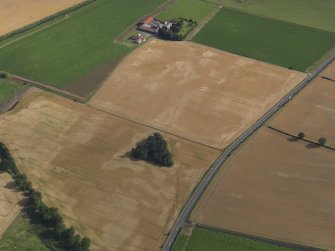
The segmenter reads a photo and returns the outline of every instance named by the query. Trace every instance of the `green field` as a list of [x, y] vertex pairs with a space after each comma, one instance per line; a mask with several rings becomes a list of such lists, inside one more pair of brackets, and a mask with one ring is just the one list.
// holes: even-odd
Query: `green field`
[[296, 250], [291, 248], [281, 247], [266, 243], [245, 238], [219, 232], [215, 231], [212, 231], [200, 228], [195, 228], [185, 249], [187, 251], [203, 251], [207, 250], [214, 251], [291, 251]]
[[23, 86], [19, 84], [17, 84], [5, 79], [0, 79], [0, 103], [6, 101], [19, 90], [23, 88]]
[[332, 32], [335, 32], [335, 1], [333, 0], [259, 0], [211, 0], [211, 1], [222, 4], [224, 6], [238, 9], [258, 15], [265, 16], [290, 22], [325, 30]]
[[202, 20], [211, 12], [215, 9], [217, 5], [212, 3], [207, 2], [202, 0], [177, 0], [172, 6], [158, 16], [161, 18], [167, 20], [180, 17], [188, 19], [192, 19], [196, 21], [196, 22], [200, 22]]
[[256, 59], [289, 68], [301, 71], [308, 71], [335, 46], [335, 34], [328, 32], [304, 27], [283, 22], [260, 17], [225, 8], [222, 8], [214, 18], [210, 20], [207, 24], [195, 37], [193, 41], [213, 47]]
[[[82, 76], [91, 72], [106, 64], [110, 64], [117, 61], [133, 49], [126, 46], [114, 43], [115, 38], [134, 22], [163, 3], [165, 0], [98, 0], [71, 13], [69, 18], [67, 18], [42, 30], [27, 36], [27, 32], [25, 32], [26, 37], [4, 47], [0, 48], [0, 69], [31, 79], [47, 83], [61, 88], [72, 81], [77, 80]], [[6, 42], [2, 40], [2, 45]]]
[[30, 224], [28, 219], [21, 214], [15, 219], [15, 220], [12, 224], [3, 235], [0, 240], [0, 250], [6, 250], [10, 251], [14, 250], [23, 251], [45, 251], [50, 250], [45, 247], [41, 240], [39, 238], [34, 232], [33, 225]]
[[173, 243], [172, 251], [183, 251], [189, 237], [188, 236], [183, 234], [179, 234], [174, 244]]

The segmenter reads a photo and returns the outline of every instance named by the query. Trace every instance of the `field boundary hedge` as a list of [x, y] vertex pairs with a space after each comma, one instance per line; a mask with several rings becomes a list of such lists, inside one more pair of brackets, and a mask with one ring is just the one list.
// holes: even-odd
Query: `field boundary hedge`
[[46, 17], [27, 25], [10, 32], [0, 36], [0, 41], [10, 38], [13, 36], [31, 29], [36, 27], [40, 25], [41, 24], [45, 23], [61, 16], [69, 13], [79, 9], [82, 7], [83, 7], [96, 1], [98, 0], [85, 0], [84, 2], [77, 4], [68, 8], [55, 13], [51, 15]]
[[31, 183], [25, 174], [22, 174], [17, 166], [15, 161], [6, 145], [2, 142], [0, 142], [0, 170], [9, 173], [12, 177], [16, 186], [24, 195], [26, 200], [24, 210], [32, 221], [34, 221], [35, 230], [38, 234], [41, 240], [46, 246], [52, 250], [77, 251], [89, 251], [91, 240], [86, 237], [81, 237], [77, 232], [77, 235], [73, 227], [66, 228], [63, 217], [59, 212], [58, 208], [52, 207], [48, 207], [42, 200], [42, 194], [33, 188]]
[[298, 140], [300, 141], [304, 141], [314, 145], [318, 147], [323, 147], [328, 149], [333, 150], [335, 151], [335, 147], [327, 146], [328, 145], [323, 145], [317, 142], [312, 141], [304, 138], [302, 139], [301, 139], [297, 136], [284, 131], [273, 127], [272, 126], [268, 126], [268, 128], [272, 130], [288, 136]]

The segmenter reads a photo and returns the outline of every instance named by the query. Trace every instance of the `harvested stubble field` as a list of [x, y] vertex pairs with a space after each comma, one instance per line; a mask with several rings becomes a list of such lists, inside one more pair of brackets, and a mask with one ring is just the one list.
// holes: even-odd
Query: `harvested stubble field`
[[311, 71], [321, 60], [329, 55], [335, 46], [335, 33], [315, 29], [253, 15], [226, 8], [222, 8], [205, 26], [193, 39], [193, 41], [216, 48], [231, 52], [274, 64], [304, 72], [305, 71]]
[[64, 89], [78, 95], [87, 96], [91, 94], [99, 85], [108, 74], [126, 54], [130, 52], [133, 48], [113, 42], [124, 30], [140, 18], [156, 8], [164, 2], [164, 0], [98, 0], [68, 14], [64, 19], [60, 19], [59, 22], [51, 22], [50, 26], [45, 27], [37, 32], [34, 28], [31, 35], [25, 31], [24, 35], [14, 42], [11, 39], [9, 44], [0, 48], [0, 69], [23, 77]]
[[234, 8], [257, 15], [264, 16], [298, 24], [316, 28], [333, 32], [335, 32], [335, 1], [331, 0], [265, 0], [216, 0], [208, 0], [220, 4], [226, 7]]
[[159, 40], [152, 40], [129, 55], [110, 76], [96, 94], [90, 104], [91, 106], [150, 125], [183, 137], [214, 147], [223, 148], [227, 145], [253, 123], [285, 94], [299, 83], [306, 76], [304, 74], [239, 56], [189, 42], [167, 42]]
[[5, 172], [0, 172], [0, 238], [7, 228], [12, 222], [20, 212], [21, 208], [18, 203], [23, 199], [23, 197], [20, 192], [16, 191], [11, 175]]
[[282, 134], [264, 127], [239, 148], [225, 163], [208, 188], [192, 213], [191, 220], [208, 225], [276, 240], [333, 250], [335, 249], [335, 241], [334, 237], [335, 227], [333, 223], [335, 219], [335, 151], [323, 148], [309, 148], [307, 143], [303, 141], [294, 141]]
[[47, 0], [49, 1], [41, 0], [1, 0], [0, 3], [1, 14], [0, 25], [0, 36], [22, 27], [27, 25], [58, 12], [62, 10], [70, 7], [83, 1], [84, 0]]
[[163, 133], [167, 141], [174, 158], [175, 164], [172, 168], [160, 168], [141, 161], [130, 160], [125, 155], [134, 145], [155, 131], [149, 128], [96, 110], [72, 101], [34, 89], [31, 89], [16, 107], [1, 118], [0, 129], [1, 140], [8, 146], [20, 170], [26, 174], [36, 188], [43, 193], [47, 204], [59, 208], [68, 223], [76, 228], [81, 234], [89, 236], [94, 244], [93, 250], [157, 250], [162, 244], [171, 226], [188, 196], [205, 171], [218, 155], [219, 151]]
[[330, 79], [335, 81], [335, 61], [333, 61], [322, 73], [321, 75], [327, 78], [331, 78]]
[[294, 135], [298, 135], [299, 132], [305, 132], [305, 138], [314, 142], [317, 142], [320, 137], [325, 137], [327, 141], [326, 145], [335, 147], [335, 82], [321, 78], [317, 78], [309, 85], [295, 98], [285, 108], [278, 112], [272, 120], [268, 124], [275, 128]]

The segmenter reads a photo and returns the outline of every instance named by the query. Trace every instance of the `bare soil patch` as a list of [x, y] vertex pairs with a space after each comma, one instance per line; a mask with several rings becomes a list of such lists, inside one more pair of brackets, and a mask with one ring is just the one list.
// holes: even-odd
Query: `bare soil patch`
[[129, 55], [123, 61], [114, 71], [95, 95], [90, 104], [95, 107], [134, 120], [213, 147], [223, 148], [227, 145], [253, 123], [285, 94], [294, 87], [304, 78], [305, 74], [242, 57], [189, 42], [169, 42], [153, 39], [146, 44]]
[[274, 118], [268, 123], [274, 128], [296, 135], [300, 132], [305, 132], [305, 138], [314, 142], [317, 142], [320, 137], [324, 137], [328, 140], [326, 144], [335, 148], [335, 82], [321, 78], [317, 78], [309, 85], [281, 111], [276, 114]]
[[5, 172], [0, 172], [0, 238], [2, 235], [19, 213], [21, 209], [21, 207], [19, 203], [23, 198], [22, 193], [16, 190], [14, 182], [10, 174], [9, 174]]
[[321, 75], [334, 81], [335, 81], [335, 61], [333, 61], [322, 73]]
[[39, 20], [45, 17], [49, 16], [62, 10], [70, 7], [83, 1], [84, 0], [47, 0], [49, 1], [41, 0], [1, 0], [0, 3], [1, 14], [0, 27], [0, 36], [10, 32], [24, 26]]
[[208, 225], [276, 240], [316, 247], [331, 250], [335, 250], [335, 241], [334, 237], [335, 227], [333, 223], [335, 219], [335, 152], [324, 148], [307, 148], [304, 141], [290, 142], [286, 135], [264, 128], [239, 148], [223, 166], [210, 185], [192, 213], [192, 220]]
[[169, 230], [188, 196], [207, 168], [218, 157], [219, 151], [163, 133], [176, 164], [171, 168], [160, 168], [141, 161], [133, 161], [123, 155], [137, 143], [155, 131], [147, 127], [96, 110], [75, 102], [32, 88], [14, 109], [1, 117], [0, 130], [1, 139], [8, 146], [21, 171], [27, 175], [37, 189], [42, 192], [48, 205], [58, 207], [68, 223], [73, 226], [82, 234], [90, 237], [94, 245], [93, 250], [158, 250], [163, 243]]

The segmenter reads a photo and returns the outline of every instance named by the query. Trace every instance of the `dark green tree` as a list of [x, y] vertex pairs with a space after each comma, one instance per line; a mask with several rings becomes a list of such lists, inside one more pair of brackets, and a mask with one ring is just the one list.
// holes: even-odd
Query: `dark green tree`
[[305, 138], [305, 134], [303, 132], [299, 132], [298, 135], [299, 140], [300, 139], [304, 139]]
[[172, 166], [173, 164], [172, 156], [168, 149], [167, 144], [167, 143], [162, 136], [158, 133], [154, 133], [154, 134], [150, 136], [143, 142], [139, 144], [134, 148], [131, 151], [131, 155], [135, 158], [148, 161], [161, 166]]
[[319, 144], [323, 146], [326, 144], [326, 138], [322, 137], [320, 137], [318, 141]]

